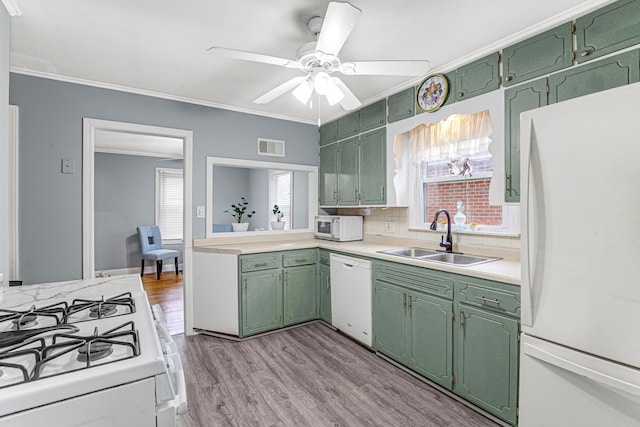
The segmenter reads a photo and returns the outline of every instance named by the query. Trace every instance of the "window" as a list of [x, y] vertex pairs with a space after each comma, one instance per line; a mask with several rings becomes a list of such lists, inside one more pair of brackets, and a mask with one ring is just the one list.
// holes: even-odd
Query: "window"
[[159, 225], [164, 241], [182, 241], [183, 237], [183, 169], [156, 168], [156, 224]]
[[291, 229], [293, 222], [293, 201], [292, 197], [293, 185], [293, 173], [290, 171], [283, 171], [269, 170], [269, 205], [270, 221], [276, 221], [276, 217], [272, 212], [274, 205], [278, 205], [283, 215], [281, 221], [285, 222], [285, 229]]
[[[466, 229], [472, 221], [480, 224], [480, 231], [510, 231], [512, 219], [508, 207], [500, 203], [491, 203], [490, 191], [493, 174], [493, 166], [489, 149], [493, 128], [488, 109], [477, 113], [469, 114], [455, 114], [437, 123], [422, 124], [407, 132], [396, 136], [394, 146], [400, 191], [396, 187], [397, 192], [405, 194], [410, 210], [410, 225], [414, 227], [427, 227], [433, 219], [437, 210], [445, 209], [450, 213], [452, 222], [457, 210], [457, 202], [462, 201], [463, 212], [466, 216]], [[447, 219], [440, 216], [439, 221]]]

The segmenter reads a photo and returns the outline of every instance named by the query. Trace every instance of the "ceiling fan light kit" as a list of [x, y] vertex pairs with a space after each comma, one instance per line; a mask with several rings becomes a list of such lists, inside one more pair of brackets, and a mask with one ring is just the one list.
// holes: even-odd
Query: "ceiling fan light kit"
[[361, 14], [361, 10], [348, 3], [330, 2], [325, 17], [314, 16], [307, 23], [307, 28], [317, 41], [307, 43], [298, 49], [296, 61], [266, 55], [218, 47], [208, 49], [210, 53], [231, 58], [264, 63], [298, 69], [307, 74], [303, 77], [294, 77], [254, 100], [254, 103], [263, 104], [271, 101], [291, 90], [294, 97], [304, 104], [308, 104], [313, 91], [325, 97], [330, 105], [338, 103], [347, 111], [361, 107], [361, 102], [338, 77], [334, 77], [330, 75], [337, 72], [348, 76], [369, 75], [417, 76], [427, 73], [429, 66], [428, 61], [387, 61], [343, 62], [338, 55]]

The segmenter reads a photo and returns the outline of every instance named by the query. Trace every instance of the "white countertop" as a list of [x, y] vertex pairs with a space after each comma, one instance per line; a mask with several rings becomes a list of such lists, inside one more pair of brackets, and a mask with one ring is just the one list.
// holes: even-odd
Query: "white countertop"
[[521, 262], [503, 259], [491, 262], [465, 267], [413, 259], [380, 253], [378, 251], [404, 247], [397, 244], [390, 244], [378, 242], [357, 241], [353, 242], [336, 242], [311, 238], [310, 239], [274, 242], [267, 242], [212, 244], [192, 248], [197, 252], [204, 252], [235, 255], [312, 248], [320, 248], [347, 253], [357, 256], [361, 256], [396, 262], [453, 273], [465, 275], [512, 284], [520, 285]]

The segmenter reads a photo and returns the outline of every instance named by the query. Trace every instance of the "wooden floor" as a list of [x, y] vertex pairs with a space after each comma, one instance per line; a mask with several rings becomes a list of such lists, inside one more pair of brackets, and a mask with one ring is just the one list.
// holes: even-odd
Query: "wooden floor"
[[498, 426], [493, 422], [396, 367], [342, 335], [319, 323], [311, 324], [240, 342], [201, 335], [187, 337], [180, 335], [175, 337], [180, 349], [186, 373], [189, 409], [185, 424], [189, 426], [436, 426]]
[[156, 274], [145, 274], [142, 278], [143, 287], [147, 293], [149, 301], [151, 305], [160, 304], [166, 319], [168, 328], [171, 335], [184, 333], [183, 277], [182, 273], [176, 276], [174, 272], [165, 272], [161, 275], [160, 280], [156, 280]]

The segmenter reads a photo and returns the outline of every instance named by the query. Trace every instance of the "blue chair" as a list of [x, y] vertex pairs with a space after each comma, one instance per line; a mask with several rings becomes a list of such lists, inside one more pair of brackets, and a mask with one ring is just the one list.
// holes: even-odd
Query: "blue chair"
[[213, 233], [222, 232], [231, 232], [233, 231], [232, 226], [231, 224], [213, 224]]
[[179, 252], [175, 250], [163, 249], [163, 246], [161, 234], [159, 226], [155, 225], [151, 226], [141, 226], [137, 227], [138, 236], [141, 248], [141, 277], [143, 276], [144, 272], [145, 259], [156, 261], [156, 266], [157, 278], [159, 281], [161, 273], [164, 259], [175, 258], [175, 271], [177, 276], [179, 274], [178, 265], [178, 260]]

